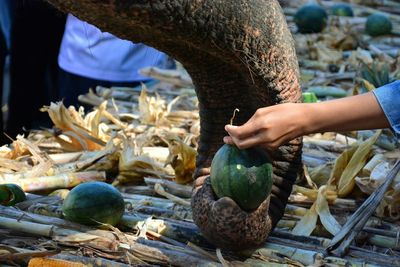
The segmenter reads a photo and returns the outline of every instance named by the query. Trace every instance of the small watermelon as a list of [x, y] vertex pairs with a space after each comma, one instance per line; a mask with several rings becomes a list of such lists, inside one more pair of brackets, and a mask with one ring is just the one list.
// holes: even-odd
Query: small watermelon
[[101, 223], [115, 225], [120, 221], [125, 209], [125, 204], [122, 196], [118, 190], [113, 186], [103, 182], [87, 182], [77, 186], [71, 190], [64, 201], [62, 209], [66, 219], [75, 222], [87, 225], [94, 225]]
[[382, 14], [371, 14], [373, 15], [368, 16], [367, 21], [365, 27], [367, 33], [371, 36], [379, 36], [383, 35], [390, 34], [392, 30], [392, 23], [388, 17]]
[[353, 10], [351, 6], [347, 4], [336, 4], [332, 6], [331, 11], [332, 15], [339, 16], [353, 17], [354, 15], [354, 14]]
[[318, 33], [322, 31], [326, 27], [328, 18], [328, 14], [321, 6], [314, 4], [307, 4], [299, 9], [296, 13], [294, 17], [294, 21], [298, 28], [300, 33]]
[[238, 149], [236, 146], [225, 144], [217, 151], [212, 161], [211, 168], [211, 184], [214, 192], [218, 198], [229, 197], [233, 199], [243, 210], [248, 211], [254, 210], [270, 195], [273, 182], [273, 170], [272, 163], [266, 152], [258, 148]]
[[0, 204], [6, 206], [13, 206], [18, 203], [26, 200], [26, 196], [24, 191], [19, 185], [15, 184], [1, 184], [0, 187]]

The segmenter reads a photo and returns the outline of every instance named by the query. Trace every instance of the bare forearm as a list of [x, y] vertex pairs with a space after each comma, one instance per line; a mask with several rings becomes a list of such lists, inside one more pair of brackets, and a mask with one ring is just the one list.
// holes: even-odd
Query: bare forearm
[[369, 129], [384, 128], [391, 127], [381, 107], [373, 93], [366, 94], [335, 100], [309, 104], [305, 103], [287, 103], [258, 109], [256, 113], [243, 125], [239, 126], [226, 125], [226, 129], [229, 135], [224, 138], [224, 142], [234, 144], [240, 148], [246, 148], [254, 146], [261, 146], [273, 150], [293, 139], [300, 136], [312, 133], [331, 131], [347, 131]]
[[367, 93], [365, 94], [359, 95], [331, 101], [327, 101], [315, 104], [304, 104], [308, 114], [303, 114], [306, 116], [305, 123], [303, 130], [305, 134], [328, 131], [344, 131], [370, 129], [385, 128], [390, 127], [390, 125], [373, 93]]

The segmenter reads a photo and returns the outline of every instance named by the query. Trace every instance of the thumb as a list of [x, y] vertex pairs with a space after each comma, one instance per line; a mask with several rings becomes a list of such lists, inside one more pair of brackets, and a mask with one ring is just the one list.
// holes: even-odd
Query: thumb
[[229, 133], [233, 133], [237, 130], [238, 126], [233, 126], [235, 125], [227, 124], [229, 125], [225, 125], [225, 130]]

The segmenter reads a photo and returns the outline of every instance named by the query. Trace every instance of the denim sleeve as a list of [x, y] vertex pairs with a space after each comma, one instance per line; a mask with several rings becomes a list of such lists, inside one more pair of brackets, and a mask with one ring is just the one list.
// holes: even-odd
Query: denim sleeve
[[373, 92], [378, 101], [388, 120], [392, 128], [398, 137], [400, 138], [400, 80], [389, 84], [385, 85], [374, 90]]

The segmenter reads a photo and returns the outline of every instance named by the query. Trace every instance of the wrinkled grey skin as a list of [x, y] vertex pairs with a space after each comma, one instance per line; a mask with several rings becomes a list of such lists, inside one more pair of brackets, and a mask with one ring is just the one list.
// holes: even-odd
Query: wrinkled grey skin
[[222, 144], [222, 139], [225, 134], [224, 125], [228, 123], [234, 109], [239, 108], [240, 112], [235, 120], [238, 125], [244, 123], [258, 108], [285, 102], [299, 102], [301, 98], [298, 67], [292, 38], [278, 2], [274, 0], [106, 0], [47, 0], [57, 7], [122, 38], [137, 42], [142, 42], [165, 52], [182, 63], [191, 75], [200, 104], [201, 130], [200, 142], [198, 153], [195, 187], [193, 191], [192, 206], [194, 219], [204, 235], [217, 246], [234, 250], [256, 246], [263, 243], [282, 215], [294, 182], [301, 168], [301, 140], [297, 139], [271, 153], [274, 169], [274, 183], [271, 196], [255, 211], [251, 213], [243, 212], [229, 197], [216, 200], [207, 178], [211, 161], [215, 152]]

